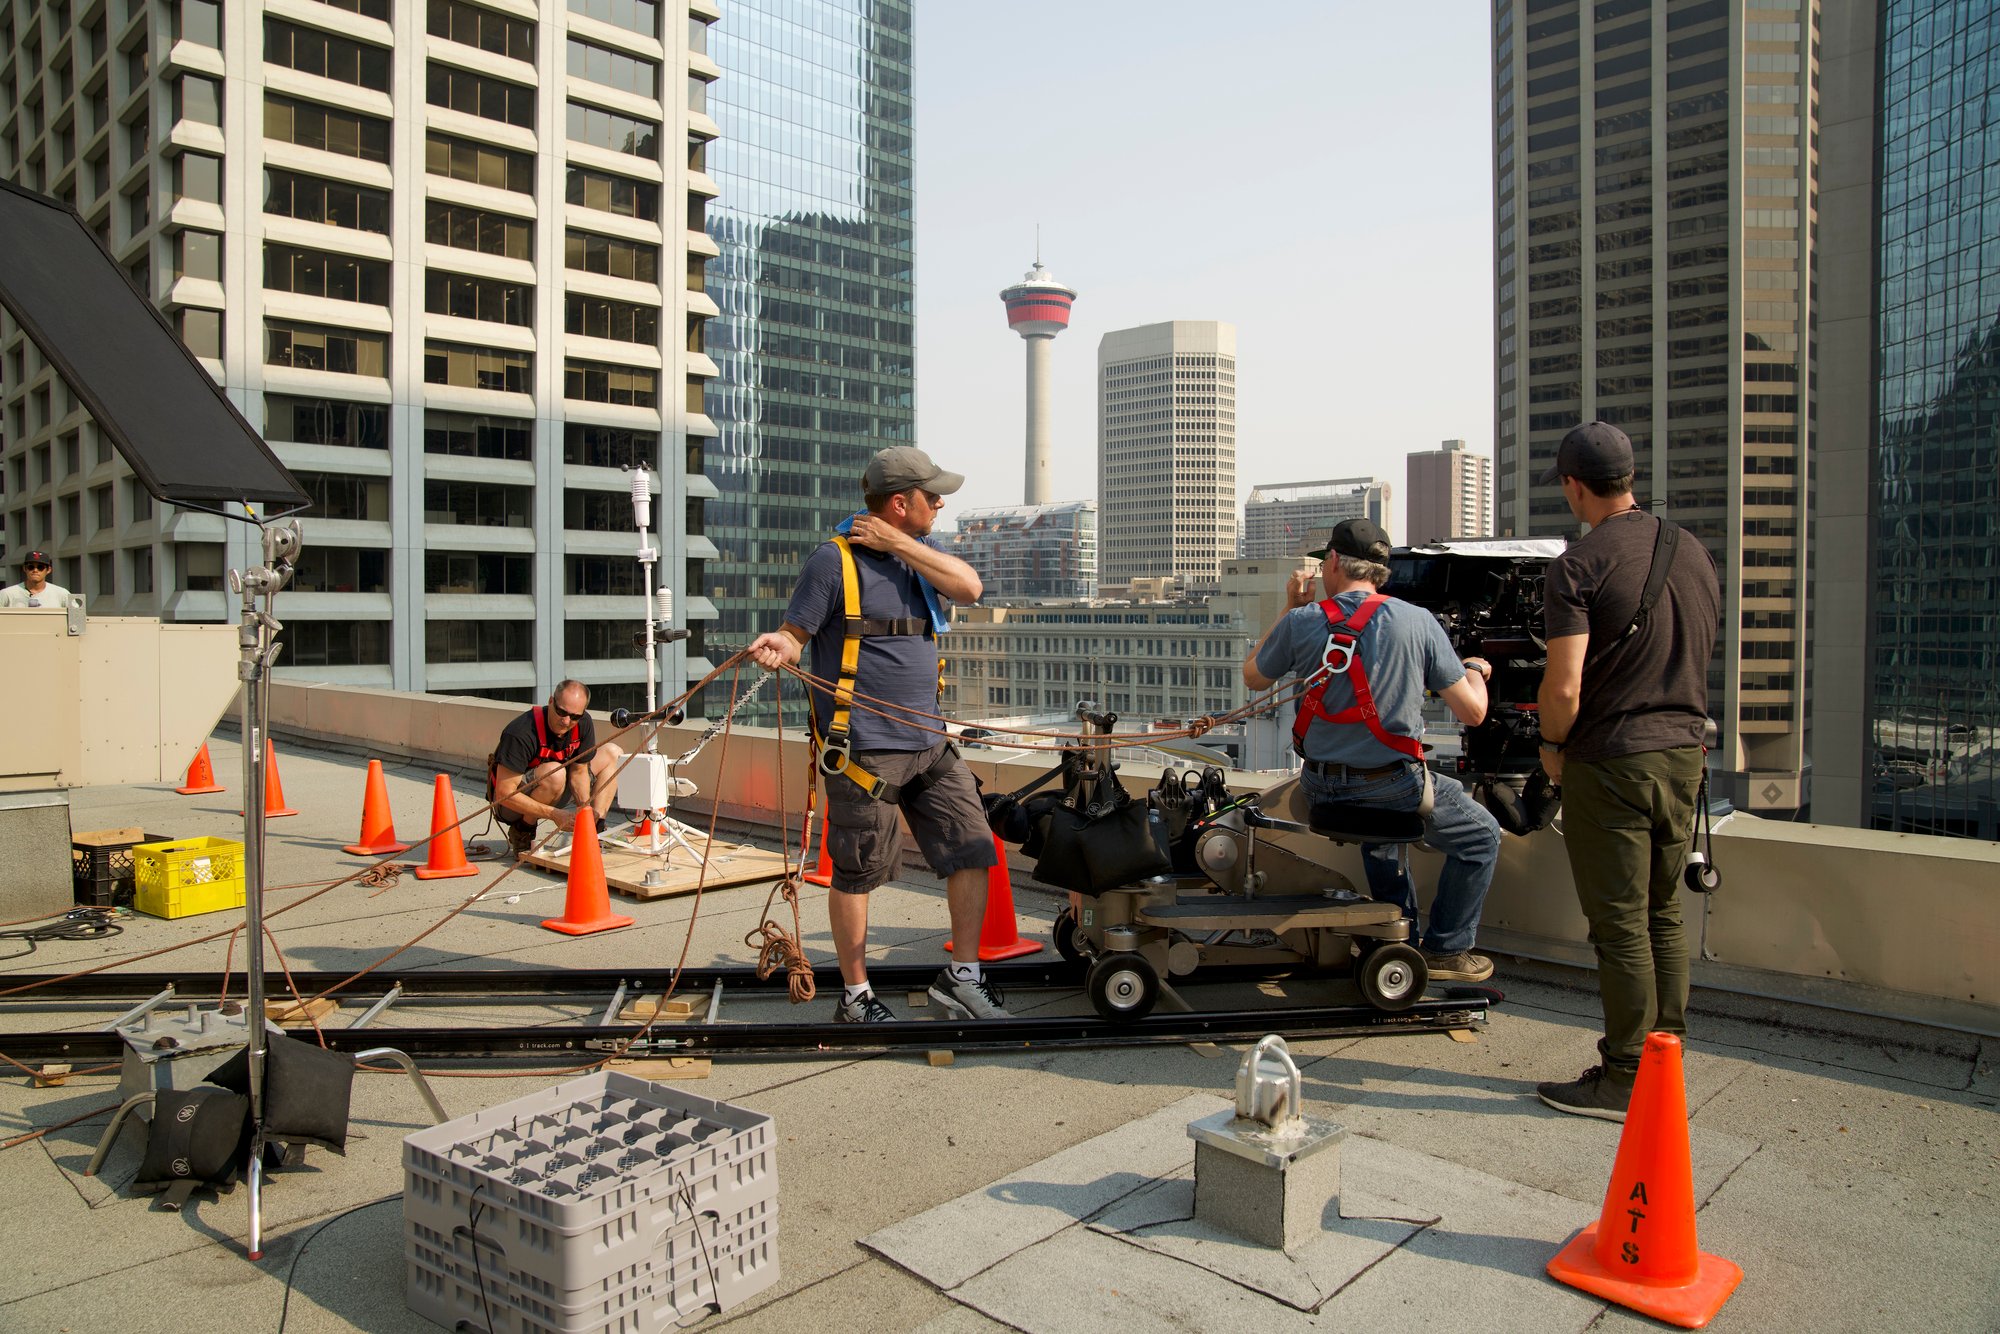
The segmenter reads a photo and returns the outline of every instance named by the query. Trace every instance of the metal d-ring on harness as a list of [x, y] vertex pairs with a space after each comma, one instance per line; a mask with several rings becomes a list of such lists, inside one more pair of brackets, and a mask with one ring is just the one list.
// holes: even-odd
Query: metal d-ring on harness
[[[887, 783], [854, 762], [849, 729], [862, 641], [867, 638], [922, 635], [934, 636], [929, 618], [871, 618], [862, 616], [860, 579], [849, 539], [836, 535], [832, 540], [841, 558], [845, 635], [826, 737], [821, 738], [814, 723], [817, 771], [827, 777], [846, 777], [873, 799], [893, 805], [920, 794], [961, 762], [955, 747], [947, 743], [937, 761], [929, 769], [899, 784]], [[940, 682], [944, 664], [940, 657]]]
[[[1300, 700], [1293, 727], [1293, 748], [1305, 759], [1305, 737], [1314, 718], [1335, 725], [1363, 724], [1376, 741], [1421, 766], [1423, 773], [1423, 793], [1417, 815], [1428, 818], [1434, 806], [1434, 788], [1420, 738], [1391, 733], [1382, 724], [1367, 677], [1365, 664], [1358, 653], [1359, 638], [1369, 621], [1389, 598], [1378, 592], [1366, 596], [1351, 614], [1341, 615], [1336, 599], [1327, 599], [1317, 604], [1328, 625], [1328, 637], [1320, 666], [1310, 687]], [[1356, 698], [1353, 705], [1336, 713], [1326, 710], [1324, 696], [1334, 676], [1347, 675]]]

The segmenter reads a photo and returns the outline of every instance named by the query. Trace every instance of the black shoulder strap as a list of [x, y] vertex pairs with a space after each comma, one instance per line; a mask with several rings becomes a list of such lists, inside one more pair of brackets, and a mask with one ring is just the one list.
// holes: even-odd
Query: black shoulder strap
[[1661, 516], [1656, 516], [1658, 527], [1648, 573], [1640, 602], [1633, 619], [1622, 637], [1628, 637], [1640, 629], [1647, 621], [1663, 590], [1672, 566], [1680, 534], [1680, 527]]

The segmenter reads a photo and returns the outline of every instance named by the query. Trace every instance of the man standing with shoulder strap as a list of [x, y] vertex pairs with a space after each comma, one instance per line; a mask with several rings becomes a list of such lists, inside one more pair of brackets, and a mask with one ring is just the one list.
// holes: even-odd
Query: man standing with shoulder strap
[[1541, 483], [1559, 482], [1572, 514], [1590, 529], [1548, 568], [1545, 602], [1548, 665], [1539, 699], [1543, 768], [1563, 792], [1563, 835], [1576, 889], [1595, 947], [1605, 1027], [1599, 1062], [1573, 1081], [1539, 1083], [1537, 1094], [1549, 1106], [1574, 1114], [1623, 1122], [1648, 1031], [1684, 1035], [1690, 975], [1679, 900], [1683, 861], [1691, 842], [1707, 721], [1707, 671], [1718, 628], [1720, 593], [1712, 558], [1694, 537], [1639, 508], [1633, 497], [1634, 458], [1629, 438], [1617, 427], [1597, 420], [1568, 432]]
[[985, 906], [987, 871], [997, 863], [994, 842], [974, 781], [936, 722], [940, 679], [938, 636], [949, 626], [940, 600], [975, 603], [984, 589], [976, 572], [929, 536], [946, 497], [963, 486], [963, 476], [940, 469], [918, 448], [897, 445], [874, 454], [862, 478], [866, 511], [847, 520], [808, 559], [780, 630], [759, 636], [748, 648], [752, 659], [770, 670], [797, 662], [810, 641], [813, 674], [836, 685], [812, 690], [813, 721], [825, 807], [825, 843], [832, 866], [829, 919], [845, 988], [835, 1019], [842, 1022], [884, 1022], [896, 1018], [868, 983], [865, 960], [869, 892], [892, 877], [900, 862], [902, 813], [934, 871], [946, 878], [954, 959], [928, 991], [939, 1003], [969, 1018], [1006, 1018], [998, 990], [982, 976], [977, 950]]
[[[1432, 689], [1462, 722], [1475, 726], [1486, 717], [1489, 664], [1481, 658], [1459, 659], [1438, 621], [1427, 611], [1377, 591], [1388, 581], [1391, 546], [1384, 530], [1366, 518], [1336, 524], [1320, 557], [1326, 600], [1315, 602], [1310, 573], [1296, 574], [1287, 584], [1288, 609], [1243, 664], [1243, 679], [1252, 690], [1267, 690], [1288, 673], [1312, 685], [1300, 702], [1293, 742], [1303, 761], [1300, 784], [1313, 803], [1334, 802], [1424, 815], [1425, 842], [1446, 856], [1420, 948], [1435, 981], [1480, 982], [1493, 975], [1493, 962], [1472, 949], [1499, 851], [1498, 821], [1452, 778], [1428, 773], [1422, 748], [1424, 693]], [[1416, 894], [1393, 844], [1362, 844], [1363, 864], [1373, 899], [1399, 904], [1418, 940]]]

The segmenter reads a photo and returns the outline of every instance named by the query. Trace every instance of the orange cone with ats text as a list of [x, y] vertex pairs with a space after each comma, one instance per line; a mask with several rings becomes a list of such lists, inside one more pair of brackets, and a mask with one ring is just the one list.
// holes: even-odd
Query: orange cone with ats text
[[205, 741], [199, 749], [185, 776], [184, 785], [177, 788], [176, 792], [182, 795], [194, 795], [218, 793], [226, 791], [224, 787], [216, 783], [208, 747]]

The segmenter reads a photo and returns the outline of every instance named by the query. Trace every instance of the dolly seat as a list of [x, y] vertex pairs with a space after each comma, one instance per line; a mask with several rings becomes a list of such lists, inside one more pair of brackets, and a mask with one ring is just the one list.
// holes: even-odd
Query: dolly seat
[[1405, 844], [1422, 841], [1425, 833], [1425, 819], [1418, 812], [1396, 812], [1345, 802], [1323, 802], [1311, 805], [1307, 824], [1310, 831], [1339, 843]]

